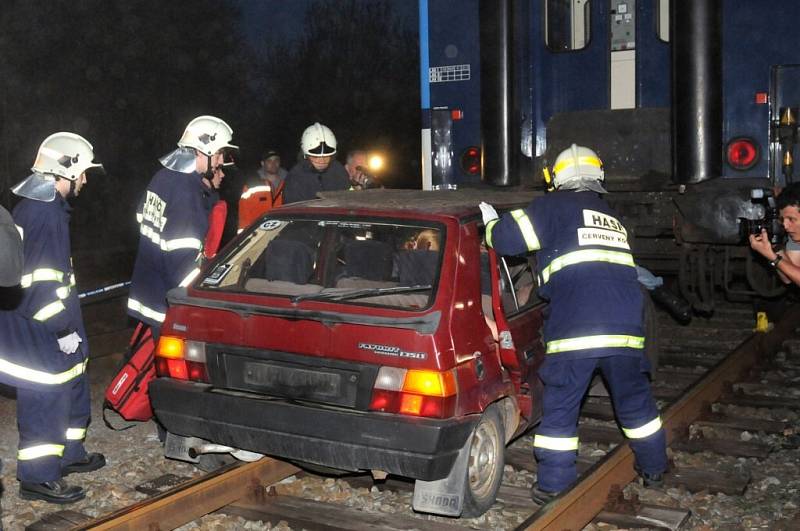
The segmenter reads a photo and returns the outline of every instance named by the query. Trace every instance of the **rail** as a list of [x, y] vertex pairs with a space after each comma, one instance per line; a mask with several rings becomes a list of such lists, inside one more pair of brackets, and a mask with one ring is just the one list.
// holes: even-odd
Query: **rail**
[[[594, 465], [576, 485], [536, 511], [516, 529], [523, 530], [550, 530], [581, 529], [589, 523], [603, 510], [613, 489], [620, 489], [636, 477], [633, 469], [634, 455], [628, 444], [623, 443]], [[668, 443], [679, 433], [683, 432], [690, 424], [701, 416], [705, 406], [721, 395], [727, 386], [755, 365], [759, 357], [776, 349], [783, 340], [791, 336], [800, 321], [800, 307], [795, 306], [767, 333], [751, 336], [698, 381], [676, 402], [670, 406], [662, 416]]]

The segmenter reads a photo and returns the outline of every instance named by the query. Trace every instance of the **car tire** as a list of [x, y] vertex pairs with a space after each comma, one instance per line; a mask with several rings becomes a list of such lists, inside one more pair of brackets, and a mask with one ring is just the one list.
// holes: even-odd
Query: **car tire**
[[465, 480], [466, 481], [462, 517], [469, 518], [480, 516], [490, 508], [494, 502], [503, 476], [504, 465], [505, 439], [504, 426], [498, 405], [493, 404], [485, 410], [480, 421], [474, 429], [470, 442], [469, 460]]

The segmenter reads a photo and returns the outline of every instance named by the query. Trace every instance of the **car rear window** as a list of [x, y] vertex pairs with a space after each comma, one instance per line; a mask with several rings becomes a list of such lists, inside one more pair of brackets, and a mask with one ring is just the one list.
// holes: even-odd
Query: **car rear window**
[[307, 300], [324, 300], [352, 304], [385, 306], [407, 309], [422, 309], [431, 306], [439, 276], [443, 239], [441, 227], [378, 221], [343, 219], [295, 219], [275, 218], [266, 220], [250, 229], [234, 248], [216, 262], [208, 274], [195, 284], [202, 289], [264, 294], [290, 297], [296, 302]]

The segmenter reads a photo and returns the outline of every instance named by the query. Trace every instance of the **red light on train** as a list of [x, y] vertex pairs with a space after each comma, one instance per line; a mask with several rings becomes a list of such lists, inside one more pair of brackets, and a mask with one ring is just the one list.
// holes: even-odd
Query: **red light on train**
[[744, 137], [739, 137], [730, 141], [726, 149], [727, 161], [730, 166], [737, 170], [746, 170], [752, 168], [759, 161], [759, 152], [758, 145], [752, 139]]
[[464, 172], [470, 175], [479, 175], [481, 171], [481, 152], [479, 148], [474, 146], [470, 146], [461, 154], [461, 167]]

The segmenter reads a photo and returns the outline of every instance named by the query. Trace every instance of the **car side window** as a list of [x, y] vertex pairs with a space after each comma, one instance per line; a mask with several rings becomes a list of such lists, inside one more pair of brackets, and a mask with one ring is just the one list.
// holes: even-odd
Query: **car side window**
[[535, 273], [535, 259], [533, 255], [520, 257], [510, 256], [499, 257], [498, 265], [500, 269], [499, 273], [501, 301], [504, 313], [508, 316], [530, 307], [540, 302], [537, 292], [538, 283]]

